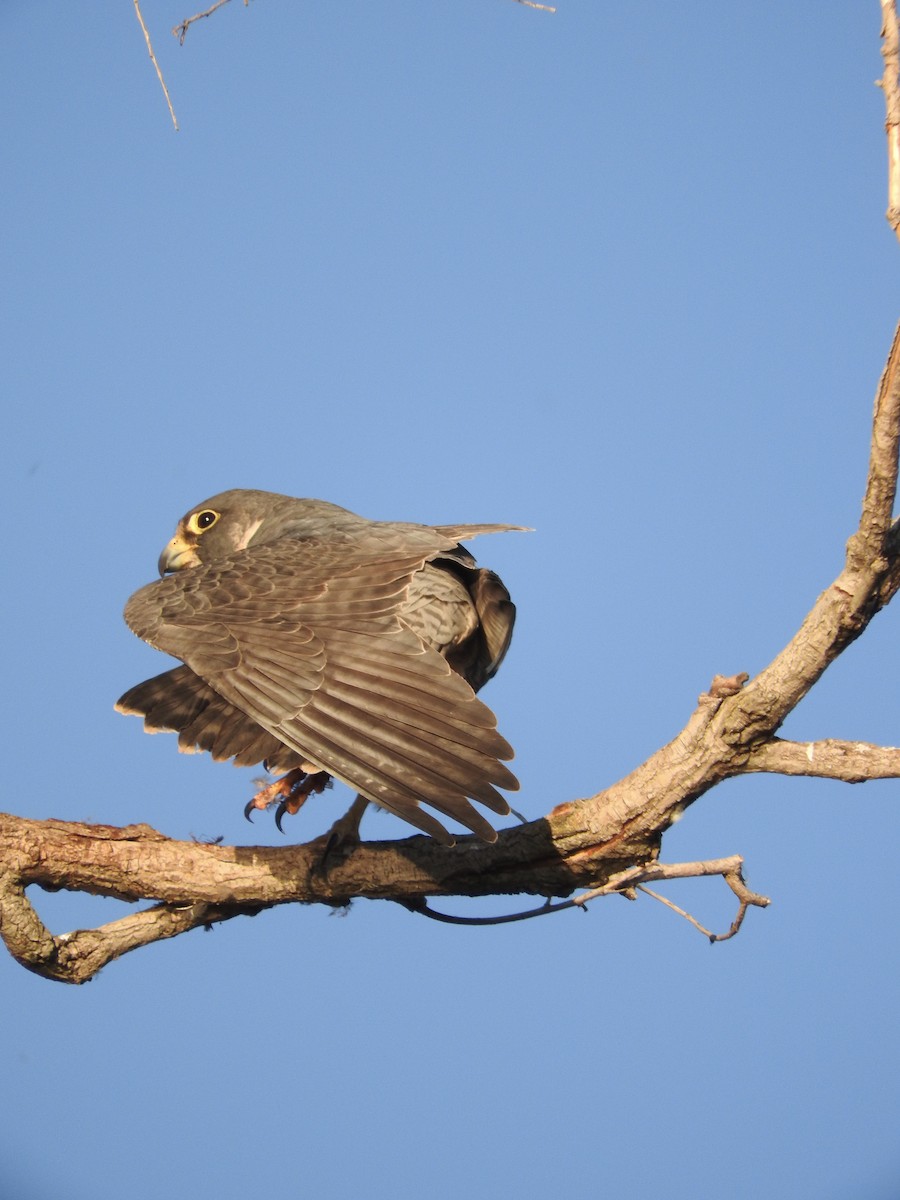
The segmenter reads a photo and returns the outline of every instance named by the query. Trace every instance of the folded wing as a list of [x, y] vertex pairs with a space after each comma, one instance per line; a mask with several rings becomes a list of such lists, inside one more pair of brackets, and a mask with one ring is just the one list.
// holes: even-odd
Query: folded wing
[[243, 764], [266, 759], [274, 769], [287, 769], [299, 760], [314, 764], [438, 839], [451, 840], [441, 823], [418, 806], [424, 802], [491, 841], [497, 834], [469, 801], [473, 798], [499, 814], [509, 810], [497, 787], [514, 790], [519, 784], [504, 763], [513, 751], [497, 731], [495, 717], [437, 651], [428, 647], [400, 618], [411, 579], [429, 557], [453, 546], [456, 536], [474, 536], [468, 526], [437, 530], [413, 526], [381, 529], [352, 545], [285, 538], [217, 562], [176, 573], [136, 592], [126, 608], [126, 620], [138, 635], [186, 664], [130, 690], [118, 703], [122, 710], [143, 713], [148, 727], [178, 729], [181, 748], [196, 747]]

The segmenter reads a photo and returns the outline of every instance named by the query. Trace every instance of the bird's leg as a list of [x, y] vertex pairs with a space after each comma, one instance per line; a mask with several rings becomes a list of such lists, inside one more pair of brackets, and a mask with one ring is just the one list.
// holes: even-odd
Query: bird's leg
[[360, 842], [359, 826], [370, 801], [360, 795], [358, 795], [347, 812], [333, 824], [329, 831], [316, 840], [324, 844], [323, 859], [336, 850], [343, 848], [347, 850], [351, 849]]
[[244, 815], [248, 820], [252, 820], [251, 814], [255, 810], [263, 810], [278, 802], [275, 821], [278, 828], [282, 832], [281, 820], [285, 813], [296, 814], [311, 794], [321, 792], [330, 782], [330, 776], [324, 771], [307, 771], [302, 766], [288, 772], [281, 778], [257, 792], [245, 806]]

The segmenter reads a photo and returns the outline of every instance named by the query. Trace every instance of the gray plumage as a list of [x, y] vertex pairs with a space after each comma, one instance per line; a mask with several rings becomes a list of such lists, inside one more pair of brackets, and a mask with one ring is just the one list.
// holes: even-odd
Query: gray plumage
[[184, 664], [132, 688], [116, 704], [119, 711], [142, 715], [148, 731], [176, 730], [182, 751], [204, 750], [242, 766], [264, 761], [270, 770], [322, 769], [442, 842], [453, 842], [442, 823], [419, 807], [422, 801], [491, 842], [497, 834], [469, 799], [501, 815], [510, 811], [497, 789], [517, 790], [518, 782], [503, 762], [514, 757], [490, 710], [474, 694], [499, 668], [511, 638], [516, 611], [498, 575], [477, 565], [460, 540], [519, 527], [500, 525], [431, 526], [371, 521], [325, 501], [294, 498], [260, 491], [234, 490], [217, 495], [185, 514], [159, 560], [161, 579], [140, 589], [127, 602], [124, 620], [148, 644], [180, 659]]

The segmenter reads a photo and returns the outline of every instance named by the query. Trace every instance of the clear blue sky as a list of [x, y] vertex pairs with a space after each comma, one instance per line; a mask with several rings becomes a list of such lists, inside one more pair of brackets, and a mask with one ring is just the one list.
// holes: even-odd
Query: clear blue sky
[[[862, 496], [872, 398], [897, 316], [898, 247], [887, 226], [878, 4], [633, 5], [563, 0], [555, 17], [503, 0], [347, 0], [343, 3], [235, 2], [193, 28], [181, 50], [167, 30], [197, 6], [145, 0], [144, 9], [183, 129], [174, 134], [131, 4], [3, 4], [2, 320], [5, 733], [3, 808], [26, 816], [150, 823], [171, 836], [277, 842], [274, 827], [241, 819], [253, 774], [185, 755], [111, 708], [121, 691], [165, 665], [121, 623], [126, 596], [154, 576], [157, 554], [188, 505], [235, 485], [324, 497], [376, 518], [526, 523], [537, 532], [483, 540], [474, 548], [503, 575], [519, 605], [520, 623], [505, 669], [485, 694], [517, 750], [521, 808], [532, 817], [614, 781], [677, 732], [715, 673], [761, 669], [838, 571]], [[678, 1200], [890, 1200], [900, 1193], [898, 1000], [900, 787], [749, 778], [724, 785], [692, 808], [663, 844], [667, 861], [744, 853], [750, 885], [774, 897], [733, 942], [711, 948], [690, 926], [647, 898], [500, 929], [441, 927], [389, 906], [359, 902], [343, 920], [316, 908], [283, 909], [136, 952], [78, 990], [36, 979], [0, 954], [0, 1194], [22, 1200], [138, 1200], [190, 1196], [400, 1200], [644, 1194]], [[883, 613], [788, 722], [788, 735], [900, 742], [900, 610]], [[38, 894], [36, 902], [56, 932], [114, 917], [113, 901]], [[723, 884], [672, 885], [668, 894], [723, 929], [734, 911]], [[339, 809], [337, 791], [310, 804], [289, 831], [298, 840], [321, 832]], [[402, 834], [389, 816], [369, 816], [369, 836]]]

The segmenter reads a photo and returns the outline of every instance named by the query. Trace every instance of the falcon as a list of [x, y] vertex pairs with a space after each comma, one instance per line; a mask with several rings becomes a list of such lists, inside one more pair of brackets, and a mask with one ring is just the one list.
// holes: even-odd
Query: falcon
[[334, 776], [358, 792], [354, 826], [370, 800], [447, 845], [455, 839], [422, 804], [456, 821], [486, 841], [496, 841], [496, 831], [471, 800], [502, 816], [511, 810], [498, 789], [518, 790], [518, 782], [505, 763], [514, 752], [497, 730], [495, 714], [474, 694], [497, 672], [511, 640], [516, 610], [499, 576], [477, 564], [460, 542], [478, 535], [523, 528], [496, 524], [435, 526], [369, 520], [329, 502], [239, 488], [213, 496], [184, 515], [158, 560], [160, 579], [138, 590], [127, 602], [123, 616], [132, 631], [155, 648], [180, 659], [182, 664], [130, 689], [117, 701], [117, 711], [142, 716], [147, 732], [175, 731], [180, 751], [201, 752], [245, 766], [263, 762], [268, 770], [288, 774], [253, 798], [245, 812], [282, 800], [278, 813], [295, 810]]

